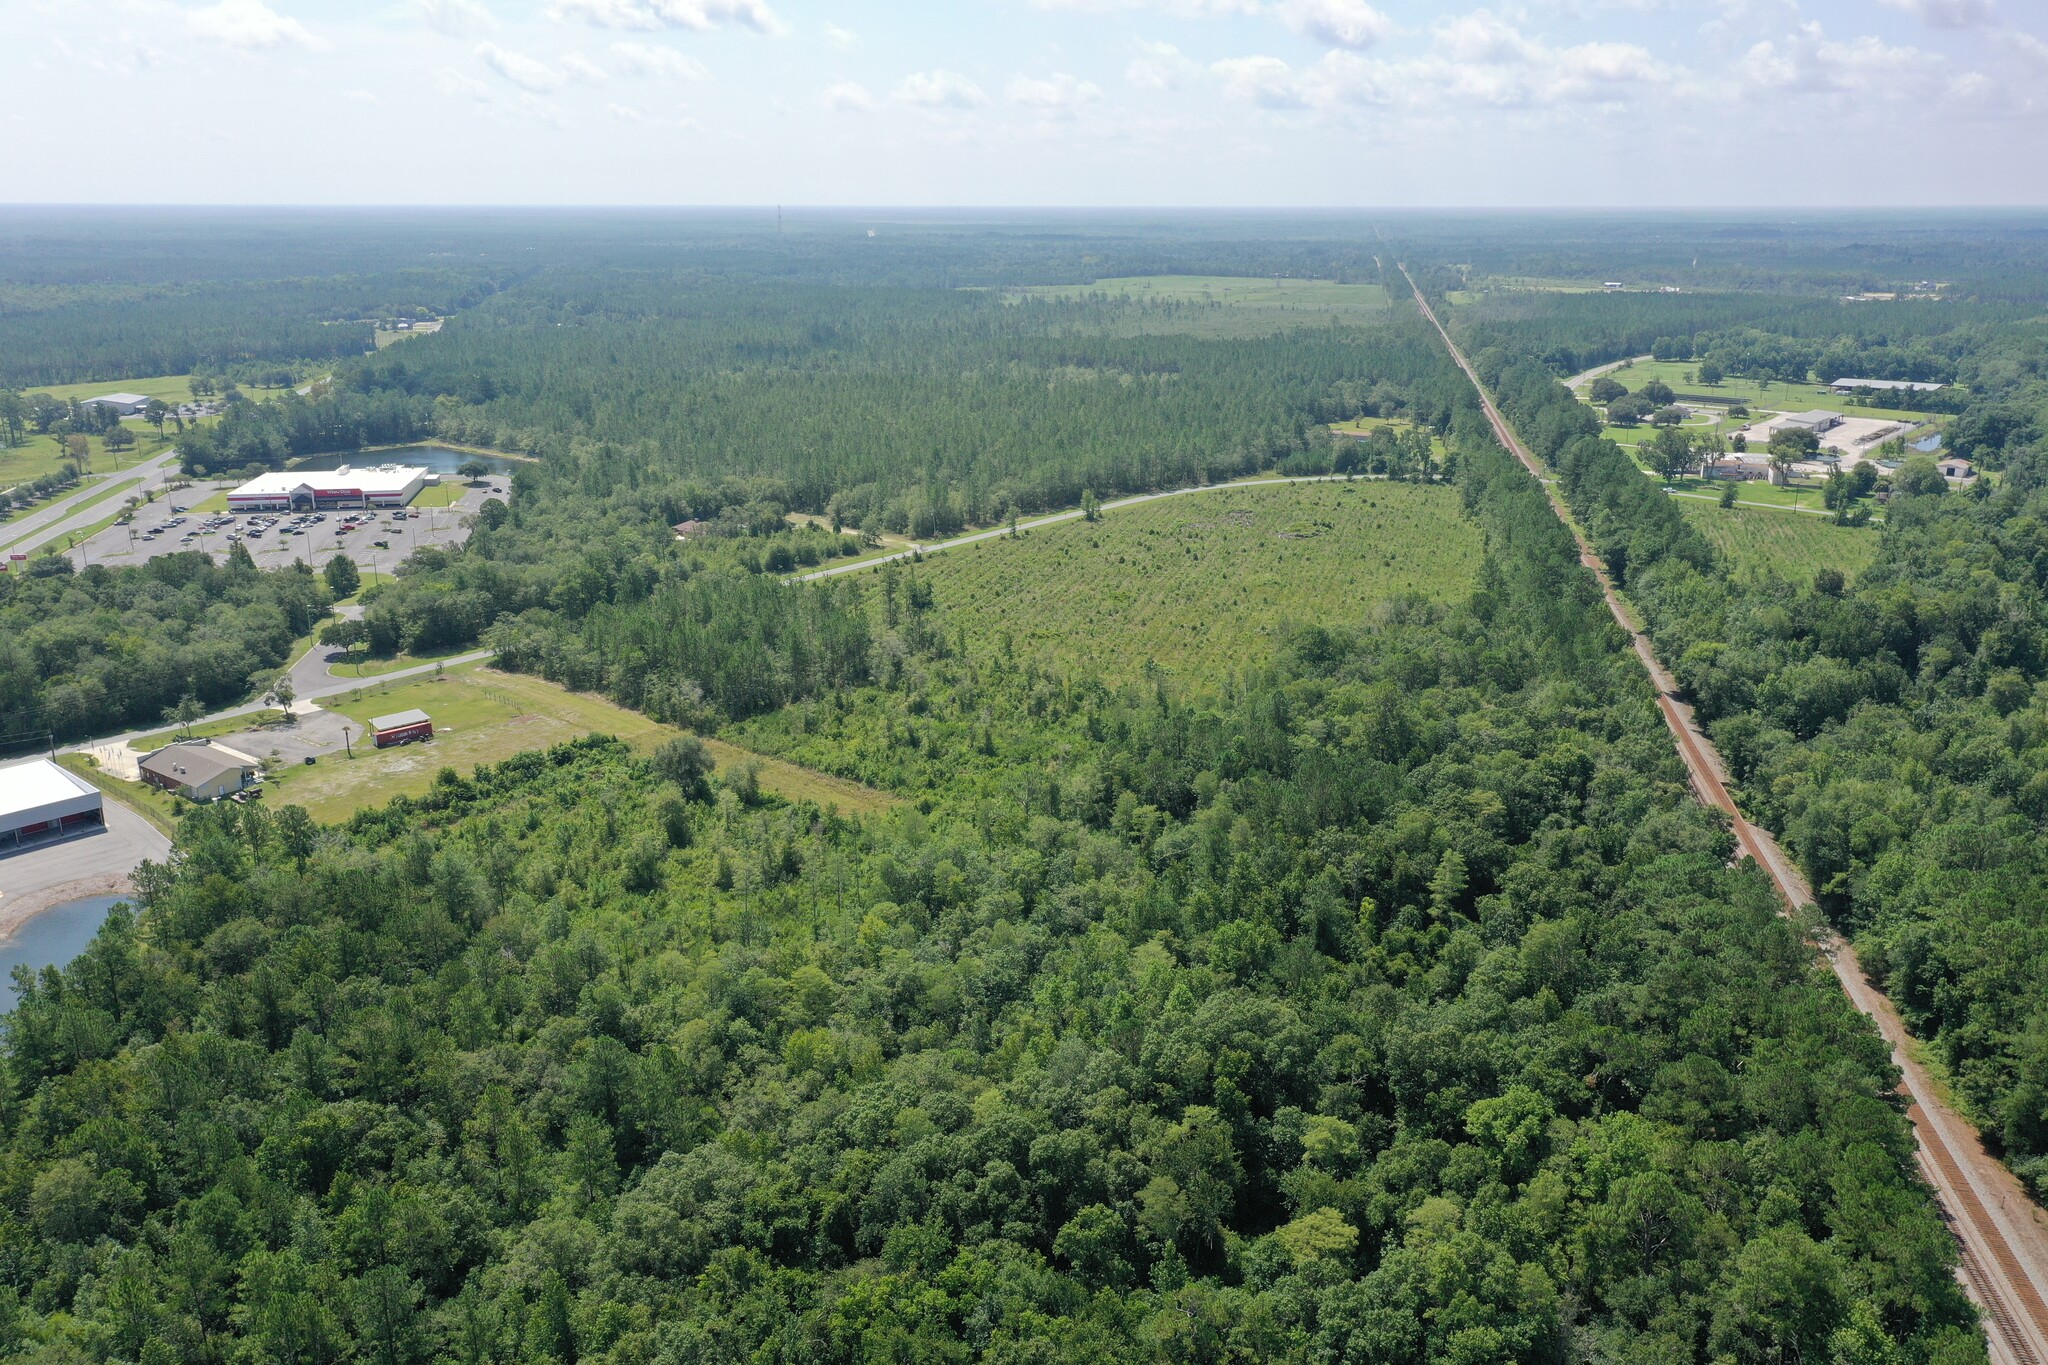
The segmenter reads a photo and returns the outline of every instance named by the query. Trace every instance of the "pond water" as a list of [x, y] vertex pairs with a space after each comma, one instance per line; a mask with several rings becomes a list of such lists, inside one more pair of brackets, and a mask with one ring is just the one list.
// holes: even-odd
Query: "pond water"
[[495, 474], [508, 475], [515, 471], [523, 462], [430, 444], [384, 450], [325, 455], [309, 458], [291, 465], [294, 470], [321, 471], [334, 470], [345, 464], [354, 467], [365, 467], [389, 463], [422, 467], [436, 474], [452, 474], [470, 460], [480, 460]]
[[1941, 448], [1943, 442], [1941, 433], [1937, 432], [1910, 443], [1911, 449], [1922, 452], [1932, 452]]
[[68, 964], [89, 945], [113, 906], [125, 898], [101, 896], [62, 903], [35, 917], [12, 936], [0, 942], [0, 982], [8, 983], [0, 994], [0, 1008], [10, 1008], [15, 994], [10, 979], [15, 965], [26, 965], [39, 973], [44, 966]]

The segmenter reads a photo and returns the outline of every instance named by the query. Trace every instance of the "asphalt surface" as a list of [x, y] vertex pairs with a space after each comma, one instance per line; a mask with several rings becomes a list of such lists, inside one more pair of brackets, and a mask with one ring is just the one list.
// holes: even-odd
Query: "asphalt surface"
[[[11, 521], [0, 522], [0, 553], [29, 553], [70, 532], [88, 526], [120, 510], [129, 497], [141, 491], [154, 491], [176, 472], [177, 452], [174, 447], [128, 470], [94, 479], [79, 489], [38, 510]], [[126, 484], [132, 486], [114, 497], [81, 509], [79, 505], [101, 494], [111, 486]]]
[[170, 841], [143, 817], [111, 797], [104, 798], [105, 827], [92, 833], [73, 836], [56, 843], [0, 855], [0, 922], [10, 930], [32, 914], [57, 904], [95, 894], [120, 894], [132, 888], [127, 874], [144, 859], [161, 861], [170, 855]]
[[[388, 511], [379, 511], [375, 520], [344, 534], [339, 530], [347, 514], [331, 511], [323, 514], [326, 520], [303, 527], [300, 535], [288, 534], [285, 514], [259, 536], [247, 536], [255, 524], [249, 515], [235, 515], [216, 530], [200, 531], [212, 517], [186, 512], [184, 525], [144, 541], [143, 533], [170, 520], [173, 506], [193, 506], [221, 487], [233, 487], [238, 480], [219, 485], [197, 485], [153, 498], [128, 525], [110, 526], [71, 551], [75, 562], [117, 566], [137, 564], [156, 555], [198, 549], [222, 559], [230, 548], [227, 533], [240, 532], [257, 568], [283, 568], [300, 559], [318, 565], [343, 552], [363, 570], [390, 573], [418, 548], [459, 546], [469, 535], [464, 523], [489, 497], [505, 497], [507, 484], [497, 477], [475, 487], [465, 487], [458, 502], [448, 507], [408, 509], [418, 514], [394, 521]], [[102, 507], [81, 520], [83, 525], [102, 518], [109, 509]], [[181, 538], [187, 532], [196, 533], [190, 541]]]
[[[2048, 1360], [2048, 1223], [2009, 1170], [1988, 1153], [1974, 1127], [1944, 1102], [1931, 1077], [1915, 1058], [1911, 1037], [1890, 1001], [1870, 983], [1849, 943], [1832, 938], [1819, 945], [1851, 1003], [1873, 1020], [1902, 1073], [1920, 1166], [1961, 1249], [1960, 1279], [1984, 1313], [1991, 1358], [2003, 1365], [2033, 1365]], [[1655, 689], [1658, 702], [1699, 799], [1727, 815], [1740, 848], [1766, 872], [1789, 913], [1812, 903], [1811, 888], [1771, 834], [1746, 820], [1728, 791], [1726, 767], [1615, 587], [1603, 560], [1594, 552], [1552, 484], [1545, 482], [1545, 495], [1580, 547], [1581, 561], [1595, 575], [1612, 616], [1627, 634]], [[1410, 277], [1417, 304], [1475, 388], [1498, 439], [1541, 482], [1544, 470], [1504, 420], [1475, 372]]]

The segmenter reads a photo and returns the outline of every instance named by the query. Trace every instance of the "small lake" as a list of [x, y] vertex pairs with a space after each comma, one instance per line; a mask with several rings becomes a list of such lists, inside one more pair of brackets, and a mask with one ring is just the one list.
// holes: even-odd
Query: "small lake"
[[454, 474], [464, 464], [472, 460], [482, 461], [494, 474], [510, 476], [523, 462], [430, 444], [411, 447], [310, 457], [290, 465], [294, 470], [329, 471], [343, 466], [367, 467], [389, 463], [422, 467], [436, 474]]
[[1932, 452], [1941, 448], [1943, 443], [1941, 433], [1937, 432], [1910, 443], [1912, 449], [1921, 452]]
[[62, 903], [34, 917], [13, 936], [0, 942], [0, 982], [6, 983], [4, 994], [0, 994], [0, 1009], [11, 1008], [14, 997], [11, 976], [15, 965], [26, 965], [38, 973], [45, 966], [68, 964], [90, 944], [113, 906], [127, 898], [102, 896]]

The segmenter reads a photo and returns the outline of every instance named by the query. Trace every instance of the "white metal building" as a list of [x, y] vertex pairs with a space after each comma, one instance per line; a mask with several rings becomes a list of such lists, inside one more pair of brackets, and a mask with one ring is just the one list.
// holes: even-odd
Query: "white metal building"
[[258, 476], [228, 494], [230, 511], [311, 510], [406, 505], [417, 495], [429, 478], [429, 471], [422, 467], [388, 464], [354, 469], [345, 465], [333, 471], [277, 471]]
[[0, 852], [72, 831], [101, 826], [104, 820], [102, 794], [96, 788], [47, 759], [37, 759], [0, 768]]
[[1859, 389], [1878, 391], [1930, 392], [1942, 389], [1945, 385], [1937, 382], [1847, 378], [1832, 381], [1831, 388], [1835, 394], [1848, 394]]
[[121, 416], [139, 416], [146, 408], [150, 400], [146, 396], [123, 392], [117, 392], [82, 400], [81, 406], [102, 406], [112, 408]]

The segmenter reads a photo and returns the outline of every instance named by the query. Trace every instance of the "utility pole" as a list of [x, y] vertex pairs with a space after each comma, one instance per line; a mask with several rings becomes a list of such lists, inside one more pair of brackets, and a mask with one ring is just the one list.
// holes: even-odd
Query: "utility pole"
[[350, 744], [350, 736], [352, 732], [352, 727], [344, 723], [343, 728], [344, 734], [345, 752], [348, 759], [352, 762], [352, 748]]

